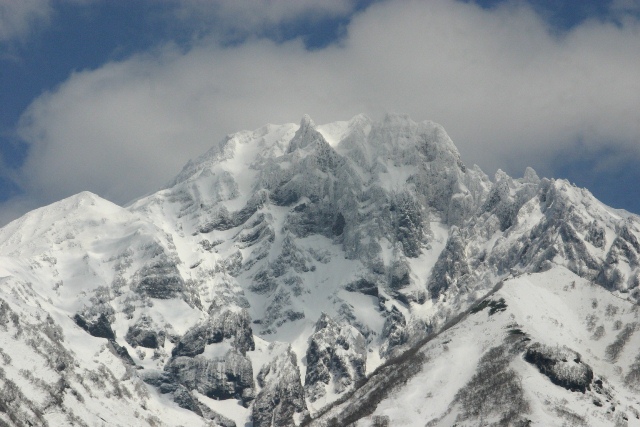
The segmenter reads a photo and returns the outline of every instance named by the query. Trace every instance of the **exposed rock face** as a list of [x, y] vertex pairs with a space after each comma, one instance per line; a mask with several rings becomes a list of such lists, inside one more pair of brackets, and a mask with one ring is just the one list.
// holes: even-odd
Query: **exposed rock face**
[[173, 393], [173, 400], [182, 408], [187, 409], [208, 420], [212, 420], [218, 425], [225, 427], [236, 427], [236, 423], [233, 421], [213, 411], [205, 405], [199, 402], [185, 387], [180, 385], [176, 389]]
[[184, 289], [184, 282], [176, 266], [176, 262], [168, 257], [162, 252], [148, 264], [141, 269], [136, 274], [136, 289], [138, 293], [154, 298], [161, 299], [167, 299], [174, 298], [180, 295]]
[[196, 398], [183, 386], [179, 384], [173, 393], [174, 401], [181, 407], [189, 410], [196, 413], [202, 417], [202, 412], [200, 408], [200, 405]]
[[75, 323], [94, 337], [105, 338], [108, 340], [107, 348], [109, 348], [111, 352], [121, 358], [126, 363], [130, 365], [135, 365], [134, 361], [129, 354], [126, 348], [120, 345], [116, 341], [116, 336], [106, 314], [102, 313], [93, 321], [89, 322], [84, 317], [79, 314], [76, 314], [73, 319]]
[[285, 427], [297, 425], [296, 421], [308, 415], [307, 407], [305, 401], [304, 389], [301, 382], [296, 356], [290, 347], [279, 355], [271, 362], [263, 367], [258, 375], [258, 382], [262, 389], [256, 398], [253, 407], [253, 426], [258, 427]]
[[124, 339], [133, 347], [141, 346], [142, 347], [155, 349], [163, 347], [165, 342], [166, 334], [155, 325], [151, 319], [145, 316], [141, 316], [139, 320], [134, 325], [130, 326]]
[[432, 299], [437, 299], [440, 294], [452, 287], [456, 288], [459, 282], [463, 281], [470, 273], [465, 244], [457, 227], [454, 226], [444, 249], [440, 254], [433, 268], [427, 287]]
[[179, 384], [190, 390], [194, 389], [211, 398], [218, 399], [240, 399], [246, 406], [252, 400], [254, 387], [252, 366], [250, 360], [234, 350], [230, 350], [222, 357], [207, 358], [201, 355], [194, 357], [179, 356], [171, 359], [165, 367], [165, 374], [160, 382], [161, 391], [164, 389], [170, 391], [172, 387], [176, 388]]
[[180, 274], [177, 267], [180, 261], [170, 250], [174, 249], [172, 239], [168, 237], [169, 249], [156, 241], [149, 242], [141, 248], [141, 252], [149, 259], [132, 277], [133, 287], [138, 294], [152, 298], [163, 299], [168, 299], [180, 296], [184, 290], [184, 280]]
[[527, 349], [524, 356], [526, 361], [536, 366], [541, 373], [545, 375], [555, 384], [572, 391], [579, 391], [584, 393], [592, 382], [594, 375], [590, 366], [582, 362], [579, 354], [565, 346], [561, 347], [552, 347], [539, 343], [533, 343]]
[[[640, 265], [640, 245], [637, 238], [631, 231], [628, 224], [622, 224], [618, 232], [609, 249], [605, 262], [597, 279], [602, 285], [612, 290], [618, 290], [626, 292], [631, 288], [636, 288], [640, 283], [640, 276], [638, 268]], [[628, 276], [621, 272], [627, 269], [623, 264], [627, 264], [632, 270]]]
[[110, 340], [115, 340], [115, 334], [112, 328], [108, 318], [104, 313], [103, 313], [98, 316], [96, 320], [92, 322], [88, 322], [84, 317], [78, 314], [74, 315], [74, 320], [76, 324], [93, 336], [101, 338], [106, 338]]
[[606, 244], [606, 236], [604, 228], [598, 223], [595, 219], [588, 227], [588, 231], [585, 237], [585, 240], [592, 244], [595, 247], [603, 249]]
[[385, 357], [391, 355], [393, 351], [409, 341], [409, 334], [406, 328], [407, 322], [403, 314], [394, 306], [391, 311], [387, 316], [383, 326], [382, 335], [384, 339], [384, 343], [381, 347], [380, 352], [381, 356]]
[[306, 353], [307, 369], [305, 377], [305, 392], [311, 403], [326, 395], [328, 390], [334, 394], [338, 395], [351, 388], [360, 380], [364, 378], [366, 369], [366, 350], [365, 339], [357, 329], [349, 325], [339, 325], [324, 312], [316, 324], [314, 333], [309, 339], [309, 346]]
[[245, 309], [239, 309], [237, 310], [221, 310], [221, 312], [211, 314], [209, 318], [203, 323], [198, 325], [191, 329], [181, 338], [174, 348], [172, 354], [174, 357], [183, 356], [193, 357], [204, 352], [205, 346], [211, 344], [219, 343], [225, 340], [229, 340], [234, 348], [242, 354], [255, 348], [249, 315]]
[[109, 340], [108, 347], [113, 353], [119, 357], [126, 363], [130, 365], [135, 365], [135, 362], [128, 352], [127, 348], [120, 345], [114, 340]]
[[394, 221], [395, 237], [402, 246], [402, 250], [405, 256], [412, 258], [418, 257], [421, 252], [421, 246], [424, 240], [427, 221], [424, 217], [426, 213], [410, 192], [403, 192], [396, 195], [393, 201], [390, 209], [395, 215]]
[[364, 278], [362, 278], [350, 283], [345, 286], [345, 290], [352, 292], [357, 292], [375, 297], [378, 297], [378, 288], [377, 284], [371, 281]]

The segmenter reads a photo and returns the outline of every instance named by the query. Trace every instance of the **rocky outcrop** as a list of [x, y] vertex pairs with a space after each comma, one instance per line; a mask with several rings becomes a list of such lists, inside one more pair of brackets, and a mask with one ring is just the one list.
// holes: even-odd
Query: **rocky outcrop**
[[345, 290], [352, 292], [357, 292], [375, 297], [378, 297], [378, 288], [377, 284], [372, 281], [368, 280], [364, 278], [362, 278], [350, 283], [345, 286]]
[[114, 354], [121, 358], [126, 363], [130, 365], [135, 365], [134, 361], [129, 354], [127, 349], [116, 342], [116, 335], [112, 328], [111, 324], [107, 315], [102, 312], [95, 320], [91, 321], [86, 320], [82, 315], [76, 314], [73, 319], [75, 323], [94, 337], [105, 338], [108, 340], [107, 348]]
[[420, 255], [425, 236], [426, 213], [424, 212], [422, 207], [409, 192], [402, 192], [395, 196], [390, 209], [394, 214], [394, 224], [395, 238], [402, 246], [402, 250], [405, 256], [411, 258], [415, 258]]
[[307, 368], [305, 378], [305, 391], [309, 400], [313, 402], [326, 395], [328, 391], [336, 395], [341, 394], [355, 386], [357, 382], [364, 378], [366, 370], [366, 346], [365, 339], [357, 329], [348, 325], [340, 325], [330, 318], [327, 314], [323, 313], [315, 325], [315, 331], [309, 339], [309, 344], [306, 354]]
[[308, 415], [303, 386], [302, 385], [296, 356], [290, 346], [271, 362], [263, 367], [257, 377], [261, 390], [257, 396], [253, 405], [253, 427], [282, 427], [295, 426], [297, 422]]
[[111, 323], [106, 315], [102, 313], [93, 321], [87, 321], [82, 315], [78, 314], [74, 315], [74, 320], [76, 324], [86, 331], [91, 335], [95, 337], [104, 338], [111, 340], [115, 340], [115, 334], [111, 326]]
[[134, 279], [134, 287], [138, 293], [152, 298], [163, 299], [168, 299], [180, 296], [184, 289], [184, 281], [180, 275], [175, 262], [164, 254], [160, 254], [136, 273]]
[[606, 242], [606, 234], [604, 228], [598, 223], [599, 222], [595, 220], [590, 223], [587, 234], [585, 236], [585, 240], [590, 243], [595, 247], [599, 248], [604, 249]]
[[[640, 265], [640, 245], [637, 238], [630, 229], [628, 224], [623, 224], [620, 228], [608, 251], [605, 262], [601, 271], [597, 279], [602, 285], [611, 290], [618, 290], [626, 292], [631, 288], [636, 288], [640, 283], [638, 276], [638, 268]], [[626, 264], [631, 268], [631, 275], [626, 275], [621, 272], [628, 269], [620, 266]]]
[[233, 421], [215, 412], [205, 405], [198, 401], [198, 399], [191, 394], [184, 386], [178, 386], [176, 390], [173, 393], [173, 400], [182, 408], [187, 409], [208, 420], [212, 420], [218, 425], [224, 427], [236, 427], [236, 423]]
[[229, 309], [216, 313], [212, 313], [206, 321], [192, 328], [184, 335], [180, 339], [172, 351], [172, 355], [175, 357], [183, 356], [192, 357], [203, 353], [207, 345], [219, 343], [227, 339], [235, 349], [242, 354], [254, 349], [255, 347], [249, 314], [245, 309]]
[[572, 391], [579, 391], [584, 393], [590, 385], [594, 377], [593, 372], [590, 366], [582, 362], [580, 354], [564, 346], [560, 347], [553, 347], [536, 342], [530, 345], [527, 349], [524, 356], [526, 361], [536, 366], [540, 372], [549, 378], [552, 383]]
[[125, 340], [134, 348], [138, 346], [142, 347], [155, 349], [164, 347], [166, 333], [153, 323], [152, 319], [146, 316], [141, 316], [136, 323], [128, 328]]
[[458, 228], [453, 226], [448, 240], [444, 249], [440, 254], [432, 270], [427, 286], [429, 292], [432, 299], [437, 299], [443, 292], [447, 291], [450, 287], [454, 287], [471, 273], [467, 257], [465, 243]]
[[380, 349], [380, 354], [382, 357], [386, 357], [392, 354], [395, 349], [399, 348], [409, 341], [409, 334], [406, 328], [407, 326], [407, 322], [403, 314], [394, 306], [393, 306], [391, 311], [387, 313], [382, 332], [383, 344]]
[[240, 400], [244, 405], [248, 405], [254, 396], [253, 370], [250, 360], [235, 350], [229, 350], [224, 356], [210, 358], [200, 355], [193, 357], [180, 356], [172, 358], [164, 368], [164, 375], [154, 380], [154, 385], [159, 386], [161, 391], [174, 391], [180, 384], [190, 390], [195, 390], [208, 397], [219, 400], [230, 399]]
[[[246, 406], [255, 398], [252, 363], [244, 354], [255, 348], [247, 310], [230, 307], [224, 310], [216, 306], [211, 311], [209, 318], [204, 322], [195, 326], [180, 338], [173, 349], [171, 358], [166, 365], [162, 374], [147, 376], [145, 381], [157, 387], [162, 393], [174, 392], [183, 386], [187, 391], [195, 390], [208, 397], [220, 400], [229, 399], [238, 399]], [[204, 351], [209, 345], [212, 351]]]
[[258, 192], [252, 196], [244, 207], [238, 211], [231, 213], [223, 206], [216, 210], [208, 221], [199, 228], [198, 232], [202, 234], [208, 234], [215, 230], [220, 231], [225, 231], [242, 225], [254, 215], [264, 204], [267, 198], [267, 194], [264, 192]]

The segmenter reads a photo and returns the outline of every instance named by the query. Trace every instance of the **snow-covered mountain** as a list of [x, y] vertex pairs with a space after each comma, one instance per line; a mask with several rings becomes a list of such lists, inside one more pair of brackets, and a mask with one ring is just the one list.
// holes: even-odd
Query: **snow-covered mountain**
[[318, 126], [306, 115], [299, 125], [290, 124], [234, 133], [186, 166], [168, 186], [123, 208], [85, 192], [32, 212], [0, 229], [0, 425], [81, 425], [326, 426], [571, 425], [640, 425], [640, 334], [636, 334], [640, 283], [640, 222], [637, 216], [605, 206], [586, 191], [561, 180], [540, 179], [531, 168], [516, 180], [500, 170], [492, 180], [476, 166], [468, 168], [442, 127], [431, 122], [417, 123], [405, 116], [389, 115], [379, 123], [359, 115], [348, 121]]

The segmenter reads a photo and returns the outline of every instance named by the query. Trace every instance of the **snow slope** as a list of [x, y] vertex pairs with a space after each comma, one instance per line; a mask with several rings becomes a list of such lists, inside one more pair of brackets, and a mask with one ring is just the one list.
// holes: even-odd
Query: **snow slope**
[[[406, 383], [392, 390], [381, 390], [384, 396], [371, 407], [371, 401], [366, 401], [365, 414], [355, 425], [360, 426], [389, 425], [416, 426], [467, 426], [525, 422], [539, 426], [581, 425], [600, 426], [623, 425], [640, 425], [640, 398], [630, 383], [633, 363], [637, 359], [640, 336], [637, 332], [638, 306], [619, 298], [600, 287], [580, 278], [563, 267], [556, 267], [542, 273], [524, 274], [504, 281], [503, 286], [486, 300], [488, 304], [479, 304], [459, 322], [421, 346], [415, 359], [421, 361], [421, 366]], [[555, 382], [526, 357], [540, 344], [557, 356], [558, 373], [572, 379], [574, 386], [579, 383], [580, 367], [588, 366], [593, 374], [584, 390], [572, 389], [554, 376]], [[330, 425], [331, 417], [344, 426], [343, 417], [348, 413], [357, 411], [364, 397], [348, 399], [309, 425]], [[630, 337], [620, 342], [614, 359], [613, 350], [626, 327], [631, 329]], [[596, 325], [605, 327], [603, 334], [594, 334]], [[375, 374], [369, 381], [376, 382]]]

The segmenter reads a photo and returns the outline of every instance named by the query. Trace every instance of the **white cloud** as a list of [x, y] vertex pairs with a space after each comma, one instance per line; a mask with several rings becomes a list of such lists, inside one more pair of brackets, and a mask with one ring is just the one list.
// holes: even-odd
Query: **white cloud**
[[[155, 22], [160, 18], [159, 23], [166, 19], [165, 25], [173, 26], [172, 31], [182, 27], [184, 31], [193, 33], [196, 37], [213, 36], [218, 41], [231, 41], [242, 40], [247, 37], [268, 35], [276, 39], [283, 26], [298, 22], [316, 23], [326, 19], [344, 18], [353, 14], [357, 6], [357, 0], [176, 0], [142, 0], [148, 3], [153, 13], [150, 19]], [[72, 3], [78, 5], [92, 4], [95, 0], [0, 0], [0, 41], [24, 40], [35, 30], [45, 28], [47, 24], [55, 18], [56, 6], [62, 3]], [[164, 15], [156, 10], [166, 6], [167, 11]]]
[[[78, 5], [89, 5], [97, 0], [0, 0], [0, 42], [26, 41], [35, 31], [39, 31], [46, 27], [54, 19], [56, 12], [55, 6], [64, 3], [70, 3]], [[11, 59], [12, 56], [2, 52], [4, 59]]]
[[285, 25], [290, 24], [303, 20], [307, 22], [318, 22], [324, 19], [330, 19], [350, 16], [356, 8], [356, 0], [272, 0], [268, 1], [260, 0], [219, 0], [215, 1], [205, 0], [166, 0], [174, 9], [174, 17], [183, 24], [187, 24], [192, 29], [196, 26], [205, 34], [211, 33], [222, 39], [243, 38], [249, 36], [262, 35], [269, 32], [272, 37]]
[[633, 14], [640, 14], [640, 0], [613, 0], [609, 7], [612, 13], [619, 17], [624, 15]]
[[28, 34], [34, 24], [43, 22], [48, 20], [52, 11], [50, 0], [0, 0], [0, 41], [4, 41], [23, 38]]
[[445, 125], [467, 163], [478, 163], [490, 173], [499, 167], [516, 174], [530, 164], [548, 175], [546, 165], [554, 156], [580, 141], [581, 149], [597, 151], [604, 147], [640, 157], [640, 40], [640, 26], [633, 19], [619, 26], [590, 21], [559, 37], [550, 33], [544, 21], [521, 3], [487, 11], [468, 3], [439, 0], [429, 2], [393, 1], [376, 4], [357, 16], [348, 27], [348, 37], [340, 45], [309, 52], [299, 40], [282, 44], [255, 40], [230, 48], [200, 45], [184, 53], [168, 47], [151, 55], [140, 55], [118, 63], [110, 63], [97, 70], [74, 74], [54, 92], [38, 98], [24, 115], [20, 132], [32, 148], [21, 175], [21, 185], [42, 204], [87, 189], [120, 203], [157, 188], [174, 176], [188, 159], [204, 151], [229, 132], [274, 123], [296, 121], [306, 112], [318, 123], [347, 119], [361, 111], [376, 118], [386, 111], [408, 112], [415, 120], [431, 119]]

